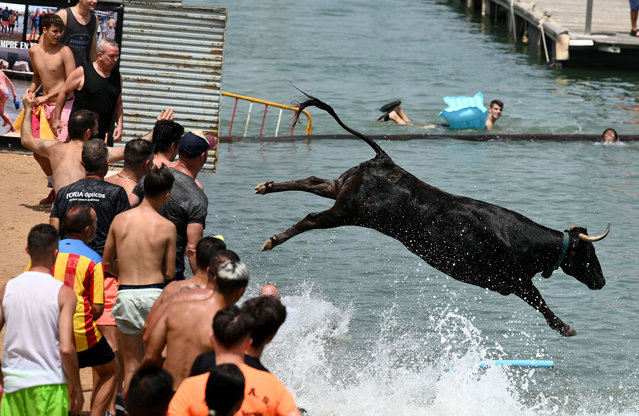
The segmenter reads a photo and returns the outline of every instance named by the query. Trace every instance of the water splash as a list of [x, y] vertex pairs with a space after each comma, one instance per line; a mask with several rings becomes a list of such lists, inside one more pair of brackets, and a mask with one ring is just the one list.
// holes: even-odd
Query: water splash
[[353, 305], [338, 306], [312, 295], [312, 287], [307, 287], [303, 293], [282, 299], [289, 310], [290, 319], [271, 345], [266, 349], [264, 361], [269, 368], [284, 381], [294, 394], [299, 405], [309, 411], [310, 415], [339, 415], [364, 412], [368, 415], [537, 415], [564, 414], [560, 409], [567, 404], [555, 398], [551, 399], [537, 389], [537, 378], [540, 371], [553, 370], [513, 369], [499, 367], [479, 368], [479, 361], [504, 358], [506, 354], [498, 343], [487, 347], [480, 332], [469, 319], [453, 308], [445, 307], [430, 318], [430, 331], [416, 332], [405, 328], [395, 306], [381, 312], [378, 331], [367, 341], [356, 342], [349, 334], [349, 325], [354, 309]]

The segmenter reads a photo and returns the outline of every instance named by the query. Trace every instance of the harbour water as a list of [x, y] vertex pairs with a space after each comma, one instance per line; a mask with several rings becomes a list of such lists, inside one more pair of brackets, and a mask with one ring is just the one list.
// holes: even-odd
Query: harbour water
[[[223, 234], [253, 272], [247, 296], [255, 295], [261, 285], [270, 281], [280, 286], [290, 319], [266, 351], [265, 364], [288, 384], [298, 403], [312, 415], [622, 415], [639, 415], [639, 382], [635, 371], [639, 350], [638, 330], [637, 265], [639, 144], [603, 146], [587, 142], [554, 143], [497, 141], [478, 143], [443, 139], [423, 141], [379, 142], [391, 157], [414, 175], [439, 188], [513, 209], [548, 227], [562, 230], [573, 224], [586, 225], [591, 233], [601, 233], [609, 221], [613, 231], [595, 246], [608, 284], [600, 291], [592, 291], [559, 270], [548, 281], [538, 276], [534, 280], [551, 308], [578, 331], [577, 337], [564, 338], [548, 328], [541, 315], [515, 296], [506, 297], [455, 281], [425, 264], [396, 241], [371, 230], [354, 227], [309, 231], [268, 252], [259, 251], [263, 242], [313, 212], [330, 208], [332, 201], [298, 191], [260, 196], [252, 194], [252, 187], [264, 180], [282, 181], [312, 176], [332, 178], [374, 155], [368, 146], [357, 140], [333, 140], [290, 143], [222, 143], [218, 171], [201, 177], [210, 201], [206, 232]], [[402, 98], [406, 112], [416, 121], [437, 122], [444, 95], [472, 95], [478, 91], [505, 101], [505, 110], [497, 131], [517, 133], [599, 133], [611, 125], [622, 134], [637, 134], [636, 99], [639, 73], [549, 69], [522, 47], [510, 44], [506, 32], [442, 1], [335, 1], [310, 2], [233, 0], [214, 4], [229, 9], [223, 90], [285, 103], [302, 98], [292, 84], [332, 104], [346, 123], [365, 133], [408, 133], [410, 128], [375, 122], [380, 104]], [[487, 359], [553, 359], [554, 369], [477, 369], [476, 362]], [[311, 109], [316, 133], [343, 133], [330, 117]]]

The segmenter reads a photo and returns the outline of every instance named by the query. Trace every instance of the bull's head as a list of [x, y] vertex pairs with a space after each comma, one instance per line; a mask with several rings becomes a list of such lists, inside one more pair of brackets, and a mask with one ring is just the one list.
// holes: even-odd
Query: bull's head
[[602, 272], [601, 267], [595, 252], [595, 249], [592, 243], [601, 240], [607, 236], [610, 230], [610, 225], [609, 223], [606, 230], [603, 234], [596, 236], [589, 236], [586, 229], [578, 226], [572, 226], [565, 232], [569, 233], [569, 247], [564, 260], [561, 265], [562, 270], [567, 274], [573, 276], [579, 281], [583, 283], [591, 289], [601, 289], [605, 284], [605, 279]]

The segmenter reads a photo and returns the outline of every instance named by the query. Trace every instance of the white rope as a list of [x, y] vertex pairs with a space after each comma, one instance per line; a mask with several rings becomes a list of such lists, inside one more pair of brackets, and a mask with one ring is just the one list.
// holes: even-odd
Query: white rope
[[540, 33], [542, 40], [544, 48], [545, 55], [546, 61], [548, 64], [550, 62], [547, 45], [545, 37], [544, 29], [545, 17], [540, 22], [539, 27]]
[[277, 122], [275, 134], [275, 137], [278, 137], [278, 133], [282, 116], [282, 114], [283, 110], [281, 108], [279, 111], [278, 121]]
[[516, 43], [517, 39], [517, 36], [516, 25], [514, 9], [514, 0], [511, 0], [510, 4], [511, 8], [510, 6], [511, 15], [512, 27], [513, 38]]
[[248, 136], [247, 135], [247, 132], [251, 115], [251, 114], [253, 103], [251, 102], [249, 106], [246, 122], [244, 133], [244, 137]]

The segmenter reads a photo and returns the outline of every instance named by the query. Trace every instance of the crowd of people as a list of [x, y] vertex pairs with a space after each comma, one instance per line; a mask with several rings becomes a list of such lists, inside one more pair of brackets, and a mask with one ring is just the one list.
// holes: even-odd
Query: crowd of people
[[[93, 379], [89, 409], [92, 416], [124, 414], [135, 415], [229, 415], [233, 414], [300, 415], [294, 399], [282, 382], [262, 365], [259, 357], [287, 316], [276, 288], [237, 307], [249, 282], [249, 270], [236, 253], [227, 249], [222, 236], [204, 236], [209, 201], [197, 177], [207, 160], [210, 142], [201, 131], [185, 131], [170, 108], [161, 112], [151, 132], [143, 137], [128, 141], [125, 147], [111, 147], [122, 135], [121, 76], [117, 69], [119, 46], [111, 40], [96, 41], [95, 0], [80, 0], [75, 6], [41, 16], [39, 42], [29, 49], [34, 71], [33, 81], [23, 97], [24, 113], [15, 123], [24, 146], [32, 150], [53, 188], [43, 203], [52, 205], [49, 224], [36, 224], [27, 235], [27, 252], [31, 260], [25, 271], [0, 288], [0, 326], [7, 327], [2, 360], [3, 390], [0, 413], [4, 416], [45, 414], [56, 415], [77, 414], [85, 405], [78, 369], [91, 367]], [[123, 169], [109, 176], [110, 163], [123, 160]], [[193, 277], [186, 280], [190, 268]]]
[[[69, 139], [66, 143], [35, 138], [29, 117], [24, 118], [21, 133], [22, 142], [50, 160], [57, 192], [48, 224], [35, 225], [28, 235], [27, 252], [32, 260], [27, 270], [0, 289], [0, 325], [8, 325], [2, 364], [4, 378], [1, 414], [6, 415], [77, 413], [84, 405], [78, 372], [80, 368], [92, 367], [93, 386], [90, 404], [90, 415], [141, 414], [208, 415], [212, 408], [219, 414], [232, 414], [239, 408], [244, 414], [301, 415], [289, 390], [259, 362], [262, 352], [287, 317], [276, 287], [268, 284], [261, 295], [236, 306], [250, 281], [248, 269], [235, 252], [228, 250], [222, 236], [203, 236], [209, 201], [196, 178], [207, 159], [209, 143], [201, 132], [184, 132], [169, 108], [161, 113], [151, 133], [128, 142], [125, 147], [109, 148], [103, 139], [94, 138], [98, 123], [96, 113], [85, 110], [72, 114], [69, 120]], [[123, 170], [106, 178], [110, 161], [124, 158]], [[35, 107], [36, 96], [28, 90], [22, 100], [27, 112]], [[189, 267], [194, 277], [184, 279]]]

